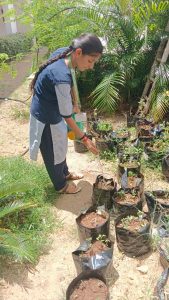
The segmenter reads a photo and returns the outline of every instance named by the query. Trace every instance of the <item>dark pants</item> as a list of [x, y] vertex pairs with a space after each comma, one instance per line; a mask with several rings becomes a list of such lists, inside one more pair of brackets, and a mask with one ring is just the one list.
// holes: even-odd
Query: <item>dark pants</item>
[[62, 162], [59, 164], [54, 164], [54, 159], [53, 146], [52, 137], [51, 133], [50, 124], [46, 124], [44, 129], [43, 132], [41, 140], [40, 149], [46, 168], [50, 178], [56, 190], [58, 191], [63, 188], [66, 184], [66, 177], [69, 173], [68, 168], [66, 161], [66, 159]]

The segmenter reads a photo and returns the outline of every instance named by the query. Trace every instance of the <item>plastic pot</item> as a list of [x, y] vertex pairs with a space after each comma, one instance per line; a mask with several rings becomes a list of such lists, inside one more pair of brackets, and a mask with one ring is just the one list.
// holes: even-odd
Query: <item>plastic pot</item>
[[[106, 295], [105, 297], [101, 296], [102, 298], [99, 299], [104, 300], [109, 300], [109, 294], [108, 287], [107, 287], [105, 278], [100, 274], [97, 273], [99, 272], [83, 272], [80, 274], [74, 279], [72, 281], [69, 285], [66, 292], [66, 300], [90, 300], [90, 295], [86, 297], [84, 296], [86, 295], [81, 295], [81, 298], [77, 298], [73, 299], [71, 297], [71, 295], [74, 290], [79, 284], [81, 282], [84, 280], [88, 280], [92, 278], [93, 279], [97, 279], [101, 281], [104, 285], [106, 291]], [[96, 294], [96, 298], [97, 300], [97, 296]], [[99, 285], [98, 286], [99, 288]]]
[[[98, 208], [95, 206], [91, 206], [88, 210], [83, 213], [82, 213], [76, 218], [76, 222], [78, 230], [79, 240], [80, 238], [80, 243], [89, 238], [96, 239], [99, 234], [103, 235], [107, 235], [105, 236], [109, 237], [110, 223], [110, 215], [108, 211], [102, 207], [103, 213], [106, 213], [106, 218], [101, 221], [105, 222], [100, 225], [95, 226], [94, 228], [90, 228], [89, 226], [85, 226], [81, 223], [83, 219], [85, 216], [89, 216], [90, 213], [94, 212], [94, 213], [96, 212]], [[95, 223], [96, 220], [94, 218], [93, 222]]]
[[94, 205], [98, 206], [105, 205], [106, 210], [107, 209], [110, 209], [112, 206], [112, 197], [116, 189], [117, 184], [116, 183], [113, 179], [114, 178], [106, 178], [101, 175], [98, 175], [94, 184], [93, 183], [93, 188], [92, 201]]
[[[122, 189], [126, 190], [127, 189], [134, 189], [139, 191], [140, 193], [140, 195], [142, 195], [144, 191], [144, 175], [140, 173], [137, 174], [137, 171], [135, 174], [133, 171], [133, 176], [129, 175], [130, 174], [128, 170], [127, 170], [123, 172], [125, 173], [119, 175], [119, 184], [120, 184]], [[134, 180], [133, 185], [131, 178], [135, 179]]]
[[123, 218], [125, 218], [129, 216], [137, 216], [137, 212], [132, 210], [127, 213], [125, 213], [119, 216], [115, 221], [115, 225], [116, 237], [117, 245], [120, 251], [124, 252], [127, 256], [132, 257], [137, 257], [147, 253], [151, 250], [150, 233], [150, 219], [149, 217], [145, 215], [144, 219], [145, 219], [149, 222], [144, 227], [140, 227], [140, 229], [136, 231], [132, 231], [125, 228], [124, 227], [120, 228], [118, 226]]
[[[136, 210], [134, 211], [142, 210], [143, 202], [143, 200], [141, 196], [139, 191], [129, 189], [127, 190], [120, 189], [117, 193], [114, 193], [113, 198], [113, 205], [114, 211], [117, 215], [118, 214], [124, 213], [130, 210]], [[119, 197], [118, 192], [124, 192], [124, 201], [123, 199], [120, 201], [118, 200], [120, 196]], [[132, 196], [132, 191], [134, 191], [136, 193], [136, 197]], [[126, 201], [128, 195], [130, 197], [129, 202], [127, 199]], [[134, 200], [135, 199], [137, 200]]]
[[73, 253], [72, 251], [72, 256], [74, 261], [77, 273], [78, 274], [85, 271], [94, 271], [94, 270], [100, 273], [106, 280], [107, 284], [111, 284], [112, 270], [112, 261], [114, 242], [110, 241], [106, 244], [108, 248], [93, 254], [92, 256], [87, 256], [83, 257], [82, 254], [84, 254], [91, 247], [91, 243], [93, 244], [94, 242], [99, 243], [99, 241], [92, 240], [94, 241], [85, 240]]
[[162, 160], [162, 172], [166, 180], [169, 181], [169, 154], [167, 154]]
[[[145, 196], [149, 211], [151, 215], [154, 222], [155, 223], [157, 223], [162, 216], [168, 213], [169, 214], [169, 191], [160, 190], [156, 190], [156, 191], [149, 192], [145, 192]], [[165, 195], [166, 196], [168, 197], [168, 203], [161, 203], [163, 202], [158, 199], [165, 199]]]

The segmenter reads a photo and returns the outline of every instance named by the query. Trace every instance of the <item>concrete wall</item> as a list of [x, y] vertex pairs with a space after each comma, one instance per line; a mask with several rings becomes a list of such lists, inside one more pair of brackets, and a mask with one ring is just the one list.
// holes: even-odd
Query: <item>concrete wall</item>
[[[3, 13], [4, 13], [8, 10], [12, 8], [16, 8], [11, 4], [6, 5], [0, 6], [0, 37], [5, 36], [10, 34], [19, 33], [24, 33], [30, 30], [30, 26], [27, 26], [22, 24], [17, 21], [16, 21], [12, 18], [6, 18], [2, 17]], [[18, 0], [19, 3], [22, 0]]]

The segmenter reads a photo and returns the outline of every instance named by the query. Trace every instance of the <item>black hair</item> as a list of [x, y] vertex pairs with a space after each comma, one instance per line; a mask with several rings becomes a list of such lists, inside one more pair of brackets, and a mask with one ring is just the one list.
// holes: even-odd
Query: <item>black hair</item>
[[100, 54], [102, 54], [103, 50], [103, 47], [101, 42], [99, 38], [92, 34], [87, 33], [83, 34], [79, 37], [73, 40], [72, 44], [64, 52], [49, 60], [39, 67], [39, 70], [36, 72], [34, 77], [30, 84], [30, 87], [33, 92], [34, 88], [37, 79], [40, 73], [49, 65], [57, 61], [58, 60], [66, 57], [78, 48], [81, 48], [82, 50], [82, 54], [85, 55], [90, 55], [95, 56], [99, 53]]

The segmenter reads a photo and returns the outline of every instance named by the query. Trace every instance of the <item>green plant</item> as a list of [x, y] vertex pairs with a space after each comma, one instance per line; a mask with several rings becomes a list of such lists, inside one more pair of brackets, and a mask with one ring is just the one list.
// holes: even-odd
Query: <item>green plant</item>
[[2, 254], [11, 255], [15, 257], [19, 261], [25, 260], [31, 262], [35, 262], [36, 255], [34, 254], [35, 249], [33, 245], [31, 240], [29, 240], [29, 237], [23, 234], [17, 234], [13, 232], [8, 228], [4, 228], [4, 224], [3, 222], [5, 217], [7, 216], [23, 210], [32, 208], [37, 205], [30, 202], [26, 203], [22, 200], [13, 199], [13, 195], [23, 192], [29, 189], [31, 185], [22, 183], [22, 184], [15, 183], [17, 184], [7, 186], [1, 185], [0, 188], [0, 197], [1, 205], [0, 203], [1, 208], [0, 213], [0, 253]]
[[117, 191], [115, 195], [121, 199], [124, 199], [125, 197], [125, 191], [123, 190], [119, 190], [118, 193]]
[[101, 131], [108, 131], [112, 130], [112, 125], [103, 121], [99, 122], [97, 125], [97, 129]]
[[102, 150], [99, 154], [100, 159], [106, 160], [109, 161], [115, 161], [116, 157], [116, 156], [115, 152], [107, 150], [103, 151]]
[[153, 91], [150, 96], [150, 111], [152, 114], [153, 118], [156, 123], [163, 120], [165, 116], [169, 111], [169, 89], [168, 91], [169, 83], [169, 65], [167, 65], [161, 64], [157, 70], [156, 71], [157, 74], [155, 82]]
[[129, 171], [128, 173], [128, 177], [135, 177], [136, 175], [133, 171]]
[[[47, 248], [50, 241], [47, 238], [48, 234], [55, 228], [60, 228], [62, 225], [62, 223], [57, 216], [53, 216], [51, 209], [51, 202], [56, 201], [56, 194], [54, 189], [50, 186], [50, 182], [46, 172], [43, 167], [38, 167], [34, 164], [30, 164], [22, 158], [18, 157], [16, 158], [0, 158], [1, 172], [1, 181], [4, 187], [13, 187], [13, 191], [16, 182], [31, 182], [31, 188], [25, 190], [24, 195], [17, 193], [17, 188], [15, 194], [5, 200], [5, 205], [10, 205], [11, 201], [22, 201], [24, 196], [24, 203], [26, 204], [32, 202], [36, 206], [33, 208], [28, 208], [24, 210], [17, 210], [13, 213], [5, 215], [1, 221], [0, 227], [6, 228], [8, 232], [12, 232], [16, 236], [20, 236], [23, 241], [25, 236], [27, 242], [31, 241], [31, 246], [34, 248], [33, 255], [36, 260]], [[4, 206], [4, 202], [1, 202], [1, 207]], [[7, 192], [3, 193], [3, 197], [5, 197], [6, 193]], [[11, 192], [7, 190], [8, 195]]]
[[122, 226], [126, 229], [129, 229], [127, 228], [131, 225], [130, 224], [136, 221], [137, 223], [138, 219], [140, 221], [140, 225], [141, 227], [145, 226], [146, 222], [143, 218], [144, 217], [144, 213], [142, 211], [138, 211], [136, 216], [132, 215], [128, 215], [127, 217], [121, 219]]
[[101, 241], [103, 243], [108, 247], [108, 246], [110, 242], [110, 241], [107, 237], [106, 235], [99, 234], [97, 238], [96, 239], [97, 241]]
[[18, 119], [22, 121], [29, 120], [30, 114], [29, 109], [22, 109], [14, 108], [12, 114], [15, 119]]

